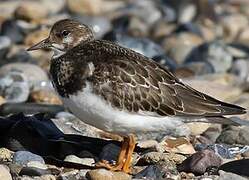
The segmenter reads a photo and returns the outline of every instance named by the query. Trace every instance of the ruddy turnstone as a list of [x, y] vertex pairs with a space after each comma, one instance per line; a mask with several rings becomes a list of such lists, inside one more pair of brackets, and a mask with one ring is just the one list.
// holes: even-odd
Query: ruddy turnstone
[[86, 123], [108, 132], [116, 133], [125, 137], [122, 146], [119, 157], [115, 165], [111, 165], [105, 162], [99, 163], [100, 165], [113, 170], [122, 170], [126, 172], [130, 171], [131, 156], [135, 146], [135, 140], [132, 134], [149, 131], [174, 131], [177, 127], [182, 125], [186, 122], [195, 121], [228, 123], [230, 120], [223, 117], [223, 115], [241, 114], [245, 113], [245, 109], [241, 107], [223, 102], [211, 97], [192, 88], [182, 82], [164, 67], [150, 59], [136, 52], [111, 42], [102, 40], [95, 40], [92, 32], [90, 28], [73, 20], [66, 19], [55, 23], [52, 28], [49, 37], [29, 48], [28, 51], [46, 48], [52, 49], [54, 52], [51, 62], [50, 71], [53, 84], [64, 104], [73, 114]]

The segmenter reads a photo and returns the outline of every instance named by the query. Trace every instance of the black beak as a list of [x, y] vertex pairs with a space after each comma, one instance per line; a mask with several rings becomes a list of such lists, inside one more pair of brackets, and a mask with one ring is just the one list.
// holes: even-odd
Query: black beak
[[51, 42], [50, 44], [49, 38], [47, 38], [34, 45], [27, 49], [27, 51], [31, 51], [35, 50], [48, 48], [51, 47]]

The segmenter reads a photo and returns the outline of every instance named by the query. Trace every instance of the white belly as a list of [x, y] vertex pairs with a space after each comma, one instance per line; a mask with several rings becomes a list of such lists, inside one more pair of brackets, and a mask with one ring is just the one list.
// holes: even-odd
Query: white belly
[[115, 109], [109, 104], [100, 97], [92, 93], [91, 87], [88, 83], [85, 89], [81, 92], [76, 95], [72, 95], [68, 98], [62, 98], [64, 105], [69, 108], [72, 113], [84, 122], [102, 130], [119, 134], [126, 135], [130, 133], [153, 132], [163, 131], [169, 134], [174, 134], [174, 130], [175, 131], [180, 128], [186, 130], [181, 134], [185, 135], [189, 133], [185, 125], [179, 118], [167, 117], [158, 117], [150, 115], [150, 116], [143, 113], [130, 113], [126, 111], [122, 111]]

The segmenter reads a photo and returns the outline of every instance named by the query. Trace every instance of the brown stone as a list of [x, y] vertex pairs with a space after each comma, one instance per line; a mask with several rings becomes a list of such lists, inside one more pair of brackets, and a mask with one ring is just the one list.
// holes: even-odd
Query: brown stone
[[16, 9], [14, 13], [15, 17], [19, 19], [23, 19], [28, 21], [32, 21], [34, 20], [36, 21], [46, 17], [49, 13], [47, 9], [44, 5], [43, 7], [40, 2], [36, 1], [28, 1], [20, 3], [20, 4]]
[[31, 46], [44, 39], [47, 37], [48, 37], [49, 33], [49, 29], [45, 28], [46, 29], [39, 30], [29, 34], [25, 39], [24, 43], [26, 44], [24, 45]]
[[95, 169], [97, 170], [92, 170], [87, 172], [86, 177], [90, 180], [131, 180], [131, 176], [123, 172], [115, 172], [109, 171], [105, 169]]
[[62, 104], [61, 100], [59, 98], [55, 93], [48, 90], [39, 90], [35, 91], [31, 92], [31, 93], [30, 97], [31, 101], [38, 103], [42, 103], [55, 104]]

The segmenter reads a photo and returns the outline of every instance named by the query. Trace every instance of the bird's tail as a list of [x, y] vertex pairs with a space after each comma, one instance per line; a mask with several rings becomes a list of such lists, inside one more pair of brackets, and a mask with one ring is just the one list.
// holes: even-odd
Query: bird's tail
[[227, 117], [219, 116], [217, 117], [211, 117], [197, 118], [191, 119], [193, 118], [187, 118], [183, 120], [185, 123], [196, 122], [213, 123], [229, 125], [240, 126], [244, 125], [245, 126], [249, 126], [249, 120], [247, 121], [248, 120], [243, 120], [238, 117], [232, 116], [234, 117]]

